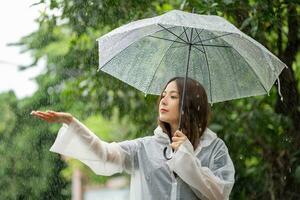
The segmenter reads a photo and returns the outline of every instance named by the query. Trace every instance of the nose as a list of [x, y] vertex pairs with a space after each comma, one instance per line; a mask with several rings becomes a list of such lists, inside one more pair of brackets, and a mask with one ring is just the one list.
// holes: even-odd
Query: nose
[[162, 105], [167, 105], [167, 100], [165, 95], [161, 100]]

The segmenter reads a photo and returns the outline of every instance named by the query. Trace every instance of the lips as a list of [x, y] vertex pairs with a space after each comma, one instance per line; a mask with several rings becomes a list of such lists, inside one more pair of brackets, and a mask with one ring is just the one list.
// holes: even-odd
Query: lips
[[168, 110], [166, 109], [160, 109], [161, 112], [168, 112]]

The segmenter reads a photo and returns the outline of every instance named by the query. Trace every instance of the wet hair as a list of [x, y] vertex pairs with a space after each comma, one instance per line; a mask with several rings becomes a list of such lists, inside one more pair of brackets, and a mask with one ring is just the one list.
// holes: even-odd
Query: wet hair
[[[207, 95], [205, 90], [203, 86], [197, 81], [187, 77], [185, 96], [183, 108], [183, 113], [181, 117], [181, 123], [180, 127], [181, 131], [185, 134], [195, 149], [196, 149], [199, 143], [200, 139], [208, 125], [210, 116], [210, 106], [208, 103]], [[167, 86], [170, 82], [175, 81], [178, 89], [179, 95], [179, 113], [180, 109], [184, 84], [184, 77], [175, 77], [170, 79], [162, 91], [161, 95], [159, 96], [157, 105], [159, 109], [160, 102], [163, 97], [162, 94]], [[172, 135], [171, 131], [171, 127], [169, 123], [161, 121], [158, 116], [157, 122], [159, 126], [166, 132], [171, 140]]]

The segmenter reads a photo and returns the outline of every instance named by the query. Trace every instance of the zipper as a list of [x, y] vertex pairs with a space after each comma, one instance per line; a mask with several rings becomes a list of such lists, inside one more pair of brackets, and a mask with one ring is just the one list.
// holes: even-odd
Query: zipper
[[178, 183], [177, 178], [179, 177], [175, 177], [174, 173], [173, 172], [172, 170], [171, 173], [172, 183], [171, 192], [171, 196], [170, 200], [176, 200], [177, 198], [177, 187]]

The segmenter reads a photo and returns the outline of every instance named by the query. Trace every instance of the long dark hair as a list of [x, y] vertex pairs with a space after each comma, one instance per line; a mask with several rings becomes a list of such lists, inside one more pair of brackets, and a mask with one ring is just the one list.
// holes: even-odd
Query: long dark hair
[[[183, 114], [181, 117], [181, 124], [180, 126], [182, 131], [187, 137], [192, 144], [195, 150], [198, 145], [200, 140], [200, 139], [209, 123], [210, 113], [210, 107], [208, 103], [207, 95], [202, 85], [197, 81], [187, 77], [185, 96], [183, 108]], [[167, 83], [162, 91], [163, 92], [169, 83], [175, 80], [178, 90], [180, 98], [179, 99], [179, 113], [180, 109], [184, 84], [184, 77], [174, 77]], [[158, 125], [168, 134], [170, 139], [172, 136], [170, 124], [165, 122], [160, 121], [158, 116]], [[158, 105], [157, 103], [158, 109], [162, 96], [162, 92], [158, 99]]]

